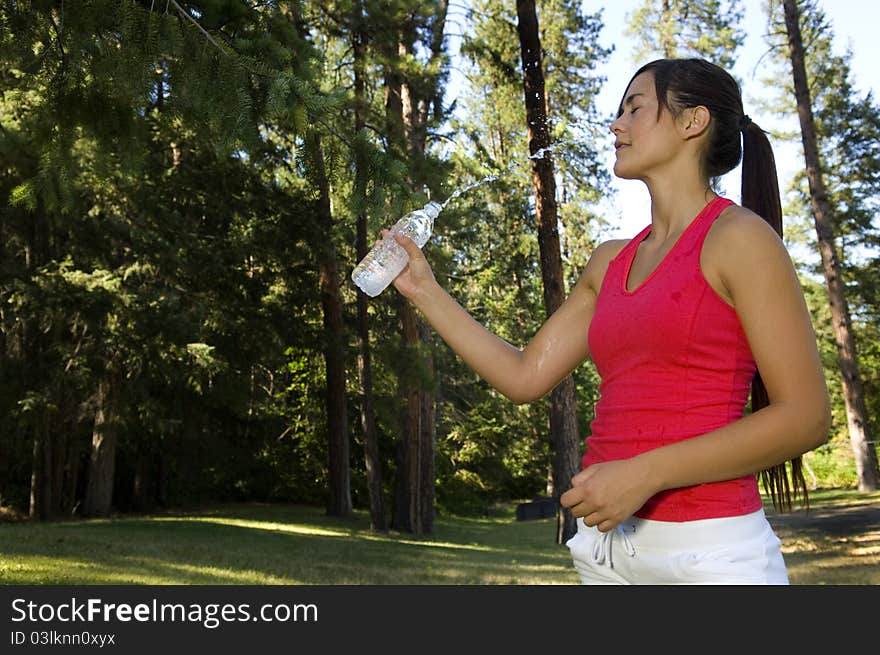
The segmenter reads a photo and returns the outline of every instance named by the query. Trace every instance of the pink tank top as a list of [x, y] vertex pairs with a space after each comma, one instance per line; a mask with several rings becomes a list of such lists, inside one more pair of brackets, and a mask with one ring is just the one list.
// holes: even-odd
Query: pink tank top
[[[709, 228], [724, 208], [734, 203], [727, 199], [715, 198], [698, 214], [649, 277], [633, 291], [626, 291], [627, 279], [638, 247], [651, 231], [650, 225], [633, 238], [609, 264], [597, 300], [588, 336], [591, 355], [601, 379], [599, 394], [582, 464], [586, 467], [594, 463], [629, 458], [648, 450], [710, 432], [742, 417], [757, 367], [736, 313], [708, 284], [700, 268], [700, 252]], [[663, 521], [681, 521], [741, 515], [763, 507], [755, 475], [741, 478], [662, 491], [648, 500], [635, 516]]]

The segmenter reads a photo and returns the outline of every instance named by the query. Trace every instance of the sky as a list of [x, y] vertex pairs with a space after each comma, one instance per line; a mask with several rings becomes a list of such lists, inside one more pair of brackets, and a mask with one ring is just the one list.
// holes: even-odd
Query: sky
[[[863, 93], [873, 89], [875, 99], [880, 100], [880, 39], [876, 31], [880, 23], [880, 3], [876, 0], [818, 0], [833, 29], [835, 52], [842, 54], [848, 45], [854, 55], [851, 64], [856, 89]], [[600, 38], [602, 45], [615, 47], [611, 57], [598, 71], [606, 77], [607, 81], [597, 100], [599, 116], [615, 112], [624, 88], [637, 66], [632, 59], [633, 40], [625, 34], [626, 16], [635, 10], [644, 0], [617, 0], [610, 2], [583, 1], [584, 13], [593, 13], [602, 8], [604, 26]], [[767, 129], [780, 126], [779, 119], [763, 115], [754, 105], [754, 98], [769, 92], [760, 81], [760, 62], [767, 49], [765, 42], [766, 20], [762, 6], [765, 0], [744, 0], [744, 28], [747, 40], [739, 50], [739, 58], [733, 72], [742, 83], [745, 111], [759, 125]], [[612, 175], [614, 194], [609, 194], [602, 207], [602, 214], [608, 218], [610, 225], [602, 234], [605, 238], [631, 238], [650, 222], [649, 198], [642, 182], [620, 180]], [[781, 143], [773, 141], [781, 189], [784, 193], [795, 172], [803, 166], [803, 157], [798, 143]], [[739, 200], [739, 169], [722, 179], [722, 191], [735, 202]], [[450, 17], [454, 32], [467, 30], [460, 11], [453, 6]], [[614, 159], [612, 142], [609, 138], [606, 162], [610, 173]], [[798, 130], [797, 116], [793, 114], [785, 127], [792, 131]], [[451, 85], [460, 84], [453, 69]], [[455, 38], [449, 48], [455, 54]]]
[[[834, 33], [834, 51], [842, 54], [848, 45], [853, 51], [852, 72], [856, 88], [863, 93], [873, 90], [876, 99], [880, 99], [880, 42], [876, 29], [880, 22], [880, 3], [875, 0], [819, 0]], [[615, 111], [625, 87], [636, 67], [632, 59], [632, 42], [624, 33], [626, 15], [642, 4], [642, 0], [617, 0], [613, 2], [595, 2], [584, 0], [585, 11], [593, 12], [602, 7], [604, 26], [601, 39], [603, 45], [615, 44], [615, 51], [601, 71], [608, 80], [598, 100], [600, 115]], [[768, 129], [779, 124], [778, 119], [763, 115], [754, 105], [754, 97], [769, 92], [760, 81], [761, 70], [755, 71], [767, 49], [765, 41], [766, 21], [762, 7], [764, 0], [744, 0], [745, 14], [743, 27], [747, 34], [746, 41], [739, 51], [739, 57], [734, 73], [742, 83], [745, 111], [757, 124]], [[642, 182], [613, 179], [613, 186], [618, 192], [605, 203], [612, 225], [606, 234], [607, 238], [629, 238], [650, 223], [649, 198]], [[803, 167], [803, 157], [799, 144], [772, 142], [777, 162], [780, 186], [783, 193], [797, 170]], [[722, 180], [723, 189], [732, 200], [739, 201], [739, 171], [735, 170]], [[797, 116], [793, 115], [786, 128], [798, 130]], [[609, 152], [608, 165], [613, 166], [613, 153]]]

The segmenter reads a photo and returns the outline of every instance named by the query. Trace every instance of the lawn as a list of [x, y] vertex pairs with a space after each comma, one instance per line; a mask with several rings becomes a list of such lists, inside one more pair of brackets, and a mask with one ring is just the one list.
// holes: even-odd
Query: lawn
[[0, 584], [496, 584], [565, 584], [577, 582], [566, 547], [554, 544], [555, 518], [516, 523], [511, 509], [494, 518], [437, 518], [433, 535], [420, 537], [392, 532], [382, 535], [370, 532], [368, 514], [357, 511], [351, 519], [327, 518], [321, 508], [275, 504], [234, 504], [187, 512], [100, 520], [5, 524], [0, 527]]
[[[321, 508], [282, 504], [236, 504], [142, 516], [126, 516], [105, 520], [78, 520], [37, 523], [28, 521], [0, 524], [0, 584], [90, 585], [95, 584], [365, 584], [546, 585], [578, 583], [566, 547], [554, 543], [555, 518], [515, 522], [513, 505], [502, 508], [491, 518], [437, 517], [433, 535], [420, 537], [393, 532], [383, 535], [370, 532], [368, 515], [360, 510], [348, 519], [327, 518]], [[871, 522], [880, 512], [880, 493], [866, 495], [838, 490], [812, 493], [813, 510], [777, 517], [768, 509], [772, 523], [777, 521], [793, 584], [880, 584], [880, 525]]]
[[839, 585], [880, 585], [880, 492], [860, 493], [853, 490], [831, 489], [811, 492], [811, 511], [799, 510], [791, 513], [777, 514], [768, 508], [768, 517], [782, 543], [782, 548], [792, 583], [814, 585], [828, 584]]

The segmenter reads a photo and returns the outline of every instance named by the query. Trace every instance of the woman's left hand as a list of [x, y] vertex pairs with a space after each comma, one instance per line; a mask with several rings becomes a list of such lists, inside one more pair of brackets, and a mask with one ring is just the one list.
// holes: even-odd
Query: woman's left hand
[[659, 490], [654, 488], [647, 473], [640, 465], [638, 457], [628, 459], [599, 463], [587, 467], [572, 478], [572, 487], [559, 498], [563, 507], [569, 507], [575, 517], [583, 517], [586, 526], [596, 526], [601, 532], [607, 532], [632, 515], [653, 495]]

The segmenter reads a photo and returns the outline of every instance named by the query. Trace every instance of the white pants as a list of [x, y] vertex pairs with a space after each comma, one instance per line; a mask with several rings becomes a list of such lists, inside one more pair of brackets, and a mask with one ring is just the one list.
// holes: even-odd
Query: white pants
[[790, 584], [780, 547], [781, 543], [761, 509], [748, 515], [681, 522], [659, 521], [632, 517], [605, 533], [578, 520], [578, 533], [567, 542], [582, 584], [717, 584]]

